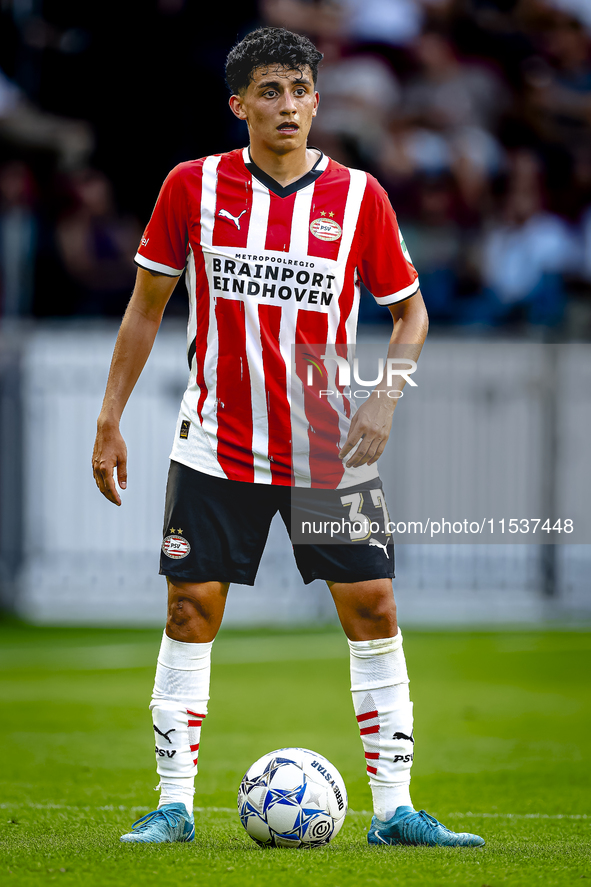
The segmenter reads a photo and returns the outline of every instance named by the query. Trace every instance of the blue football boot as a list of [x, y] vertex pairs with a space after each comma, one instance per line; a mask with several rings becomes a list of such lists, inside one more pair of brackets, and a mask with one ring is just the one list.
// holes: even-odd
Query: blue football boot
[[184, 804], [180, 803], [170, 803], [163, 806], [141, 818], [133, 824], [131, 832], [121, 836], [120, 841], [127, 843], [160, 843], [189, 842], [193, 840], [195, 832], [193, 815], [189, 815]]
[[456, 833], [448, 829], [423, 810], [418, 812], [409, 806], [399, 806], [391, 819], [384, 822], [373, 816], [367, 839], [370, 845], [444, 846], [449, 847], [478, 847], [485, 844], [484, 838], [470, 833]]

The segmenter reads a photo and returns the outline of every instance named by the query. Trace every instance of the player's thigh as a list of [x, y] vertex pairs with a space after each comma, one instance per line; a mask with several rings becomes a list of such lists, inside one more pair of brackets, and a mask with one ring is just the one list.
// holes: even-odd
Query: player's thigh
[[267, 485], [241, 482], [210, 476], [173, 461], [170, 466], [167, 486], [160, 572], [176, 585], [180, 583], [223, 583], [253, 584], [268, 534], [271, 521], [277, 508], [274, 489]]

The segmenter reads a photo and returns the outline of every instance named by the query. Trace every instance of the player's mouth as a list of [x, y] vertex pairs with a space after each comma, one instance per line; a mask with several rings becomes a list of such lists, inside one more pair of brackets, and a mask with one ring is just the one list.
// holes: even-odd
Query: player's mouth
[[277, 129], [280, 132], [291, 134], [297, 133], [300, 127], [295, 123], [284, 123], [278, 126]]

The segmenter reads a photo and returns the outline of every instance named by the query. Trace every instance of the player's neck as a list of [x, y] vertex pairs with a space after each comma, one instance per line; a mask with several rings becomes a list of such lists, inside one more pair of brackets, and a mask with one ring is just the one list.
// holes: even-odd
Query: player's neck
[[302, 151], [297, 150], [283, 154], [277, 154], [262, 147], [250, 144], [250, 155], [254, 164], [275, 180], [283, 187], [287, 186], [302, 177], [313, 168], [320, 156], [320, 152], [316, 149], [311, 149], [304, 146]]

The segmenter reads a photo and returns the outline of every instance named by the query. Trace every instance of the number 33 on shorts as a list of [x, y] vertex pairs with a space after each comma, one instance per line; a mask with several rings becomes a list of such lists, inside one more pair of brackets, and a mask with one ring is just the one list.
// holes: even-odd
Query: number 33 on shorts
[[[389, 529], [390, 520], [382, 488], [375, 488], [365, 491], [365, 497], [369, 492], [370, 502], [364, 497], [364, 493], [359, 491], [349, 493], [340, 497], [341, 505], [348, 509], [348, 516], [345, 522], [352, 542], [371, 541], [374, 536], [391, 536]], [[378, 539], [373, 540], [379, 544]]]

